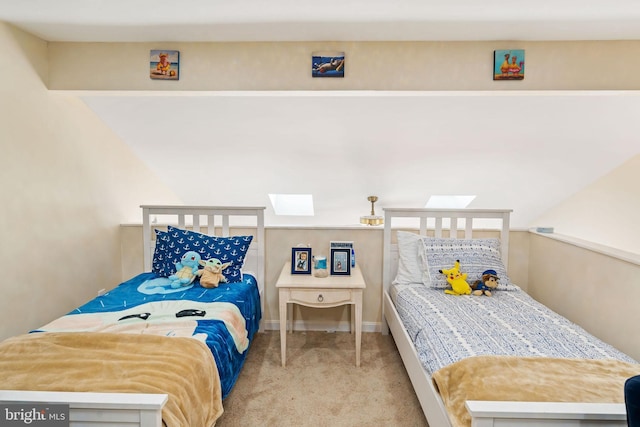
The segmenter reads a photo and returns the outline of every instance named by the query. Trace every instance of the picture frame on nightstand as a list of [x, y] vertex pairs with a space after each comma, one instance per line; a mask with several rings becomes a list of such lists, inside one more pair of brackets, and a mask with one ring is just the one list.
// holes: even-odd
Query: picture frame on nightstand
[[291, 274], [311, 274], [311, 248], [305, 247], [292, 247], [291, 262]]
[[351, 275], [351, 248], [331, 248], [330, 259], [330, 275]]

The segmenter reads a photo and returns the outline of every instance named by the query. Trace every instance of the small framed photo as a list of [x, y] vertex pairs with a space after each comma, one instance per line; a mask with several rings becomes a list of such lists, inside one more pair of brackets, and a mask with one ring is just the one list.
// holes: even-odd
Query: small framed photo
[[150, 50], [150, 79], [167, 80], [179, 80], [179, 69], [180, 65], [179, 60], [179, 51], [173, 50]]
[[312, 52], [312, 77], [344, 77], [345, 73], [345, 53], [336, 51], [334, 52]]
[[331, 262], [330, 275], [350, 275], [351, 265], [351, 250], [348, 248], [331, 248]]
[[494, 50], [494, 65], [493, 80], [523, 80], [525, 76], [525, 51], [521, 49], [516, 49], [512, 50]]
[[299, 247], [292, 248], [291, 263], [291, 274], [311, 274], [311, 248]]

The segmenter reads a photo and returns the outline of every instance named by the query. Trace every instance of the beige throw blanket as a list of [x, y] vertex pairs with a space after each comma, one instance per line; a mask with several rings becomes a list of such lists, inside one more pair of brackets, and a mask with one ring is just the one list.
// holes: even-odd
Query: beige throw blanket
[[168, 427], [196, 426], [211, 427], [223, 412], [220, 382], [214, 359], [209, 349], [200, 341], [190, 338], [122, 334], [73, 332], [69, 333], [36, 333], [17, 336], [0, 342], [0, 389], [15, 390], [90, 392], [147, 393], [169, 394], [168, 401], [163, 411], [163, 420]]
[[465, 407], [465, 401], [472, 400], [556, 402], [624, 403], [624, 383], [627, 378], [640, 374], [640, 365], [613, 360], [562, 359], [534, 357], [490, 356], [478, 356], [465, 359], [438, 370], [433, 375], [433, 379], [441, 395], [453, 426], [460, 427], [471, 425], [470, 417]]

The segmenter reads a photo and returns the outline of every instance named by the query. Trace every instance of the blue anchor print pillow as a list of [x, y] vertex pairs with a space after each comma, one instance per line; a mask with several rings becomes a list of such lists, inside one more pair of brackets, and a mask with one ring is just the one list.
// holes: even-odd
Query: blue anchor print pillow
[[179, 261], [184, 253], [188, 251], [197, 251], [201, 256], [202, 260], [216, 258], [225, 263], [232, 263], [222, 272], [229, 283], [242, 282], [242, 269], [247, 251], [251, 243], [253, 236], [240, 236], [220, 237], [212, 236], [171, 226], [166, 231], [156, 230], [156, 241], [152, 267], [152, 271], [161, 277], [167, 277], [176, 272], [175, 263]]

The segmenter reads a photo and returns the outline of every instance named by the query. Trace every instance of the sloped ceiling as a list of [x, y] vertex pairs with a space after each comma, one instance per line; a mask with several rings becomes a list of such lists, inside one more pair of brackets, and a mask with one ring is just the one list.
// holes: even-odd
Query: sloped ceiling
[[341, 225], [358, 223], [358, 217], [369, 213], [368, 195], [379, 195], [378, 207], [423, 207], [430, 195], [455, 194], [478, 195], [470, 207], [514, 209], [513, 226], [524, 227], [539, 215], [637, 153], [636, 136], [640, 131], [638, 95], [561, 93], [545, 94], [418, 94], [276, 93], [236, 96], [154, 97], [155, 104], [163, 108], [151, 108], [146, 97], [83, 97], [84, 101], [188, 204], [269, 205], [268, 193], [308, 193], [314, 195], [315, 217], [276, 217], [267, 209], [269, 224], [322, 224]]
[[[371, 210], [366, 196], [378, 195], [378, 214], [382, 207], [423, 207], [430, 195], [454, 194], [477, 195], [471, 207], [514, 208], [513, 227], [526, 227], [541, 214], [605, 174], [638, 152], [634, 136], [640, 134], [638, 92], [550, 92], [494, 93], [388, 93], [318, 92], [218, 94], [209, 96], [83, 96], [83, 100], [187, 204], [244, 205], [267, 205], [267, 224], [351, 225]], [[159, 0], [122, 1], [82, 0], [0, 0], [0, 19], [50, 41], [152, 42], [157, 41], [470, 40], [640, 40], [640, 2], [633, 0], [592, 1], [570, 0], [505, 1], [355, 0], [304, 2], [290, 0], [258, 1], [193, 0], [182, 2]], [[269, 205], [268, 193], [308, 193], [314, 196], [315, 217], [277, 217]]]

